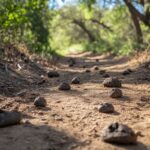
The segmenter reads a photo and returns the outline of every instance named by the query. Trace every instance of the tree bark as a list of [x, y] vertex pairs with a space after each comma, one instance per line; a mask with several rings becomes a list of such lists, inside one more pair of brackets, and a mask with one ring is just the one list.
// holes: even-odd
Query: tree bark
[[131, 2], [128, 1], [130, 0], [124, 0], [124, 1], [127, 6], [132, 18], [133, 22], [136, 32], [137, 38], [137, 42], [141, 44], [143, 43], [143, 35], [139, 20], [137, 14], [134, 9], [133, 4], [132, 6]]
[[150, 0], [145, 0], [144, 7], [144, 9], [146, 17], [147, 21], [148, 19], [149, 28], [150, 26]]
[[[145, 14], [143, 14], [139, 11], [132, 5], [131, 0], [124, 0], [125, 3], [130, 10], [132, 10], [132, 14], [134, 11], [134, 15], [136, 15], [138, 19], [140, 19], [146, 26], [150, 27], [150, 19], [149, 21], [150, 15], [150, 9], [149, 11], [150, 8], [148, 8], [145, 10]], [[150, 3], [149, 0], [145, 1], [141, 1], [140, 4], [142, 4], [144, 6], [149, 4]]]

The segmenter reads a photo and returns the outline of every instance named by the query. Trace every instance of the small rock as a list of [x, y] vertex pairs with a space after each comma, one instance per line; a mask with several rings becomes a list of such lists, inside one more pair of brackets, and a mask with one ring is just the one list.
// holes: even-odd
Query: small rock
[[94, 60], [97, 62], [99, 62], [99, 59]]
[[101, 137], [104, 142], [119, 144], [136, 144], [137, 140], [137, 136], [133, 130], [126, 125], [122, 124], [115, 122], [117, 123], [111, 123], [111, 124], [107, 126], [102, 130]]
[[40, 75], [41, 79], [44, 79], [44, 75]]
[[86, 65], [83, 65], [82, 68], [86, 68]]
[[69, 65], [69, 67], [71, 67], [75, 65], [76, 64], [76, 60], [74, 58], [70, 58], [68, 61]]
[[125, 72], [124, 70], [122, 74], [124, 75], [128, 75], [133, 72], [132, 71], [131, 69], [126, 69]]
[[31, 62], [30, 61], [30, 60], [27, 56], [25, 59], [24, 57], [24, 62], [27, 63]]
[[66, 117], [71, 118], [72, 116], [72, 114], [66, 114]]
[[44, 97], [37, 97], [36, 99], [35, 97], [34, 104], [36, 107], [45, 107], [46, 105], [46, 101]]
[[98, 66], [94, 66], [93, 69], [94, 70], [99, 70], [99, 67]]
[[59, 73], [56, 71], [49, 71], [47, 74], [49, 78], [58, 77], [59, 77]]
[[102, 75], [106, 73], [106, 71], [104, 70], [100, 70], [99, 73], [100, 74]]
[[79, 84], [80, 82], [80, 78], [78, 77], [74, 77], [71, 82], [73, 84]]
[[102, 76], [105, 78], [111, 77], [109, 75], [109, 74], [107, 74], [107, 73]]
[[60, 90], [70, 90], [71, 88], [69, 84], [65, 82], [64, 82], [60, 84], [58, 88]]
[[110, 97], [115, 98], [121, 98], [123, 96], [122, 91], [122, 90], [118, 88], [114, 88], [114, 90], [113, 88], [110, 94]]
[[104, 87], [121, 87], [121, 85], [122, 87], [121, 82], [118, 78], [114, 77], [110, 77], [110, 78], [105, 79], [103, 82]]
[[88, 69], [85, 70], [86, 73], [90, 73], [92, 71]]
[[75, 65], [73, 63], [69, 63], [68, 67], [73, 67]]
[[63, 118], [60, 116], [56, 116], [53, 118], [57, 121], [63, 121]]
[[60, 100], [58, 100], [54, 103], [61, 103], [63, 101]]
[[114, 111], [114, 106], [110, 103], [103, 103], [99, 105], [98, 108], [99, 112], [106, 113], [113, 113]]
[[150, 102], [150, 96], [141, 96], [141, 99], [139, 99], [143, 102]]
[[72, 63], [75, 64], [76, 62], [75, 58], [71, 58], [67, 61]]
[[12, 125], [19, 124], [21, 121], [22, 117], [21, 113], [20, 113], [16, 111], [5, 111], [0, 109], [0, 127], [4, 127]]

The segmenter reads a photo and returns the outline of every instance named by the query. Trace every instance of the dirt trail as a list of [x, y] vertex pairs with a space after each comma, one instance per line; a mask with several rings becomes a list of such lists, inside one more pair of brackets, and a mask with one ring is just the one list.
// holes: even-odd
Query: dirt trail
[[[127, 58], [119, 58], [96, 56], [80, 55], [72, 55], [72, 57], [76, 57], [77, 64], [69, 69], [65, 59], [56, 67], [60, 74], [59, 78], [48, 79], [49, 86], [43, 87], [32, 91], [38, 93], [46, 98], [48, 104], [46, 108], [40, 109], [35, 108], [32, 103], [18, 103], [10, 98], [4, 102], [1, 97], [1, 106], [12, 107], [20, 111], [24, 114], [23, 120], [23, 124], [16, 126], [8, 127], [0, 129], [1, 134], [0, 141], [0, 150], [73, 150], [122, 150], [126, 149], [131, 150], [150, 150], [150, 102], [141, 102], [140, 97], [146, 95], [150, 95], [150, 71], [143, 68], [135, 68], [134, 64], [129, 63]], [[100, 140], [100, 132], [103, 127], [108, 124], [117, 121], [128, 125], [136, 131], [140, 131], [142, 135], [138, 139], [138, 145], [129, 146], [113, 145], [105, 143]], [[99, 71], [93, 70], [89, 73], [84, 72], [86, 68], [92, 68], [95, 64], [101, 69], [105, 69], [109, 75], [119, 77], [122, 81], [123, 85], [122, 89], [124, 94], [123, 98], [117, 99], [113, 99], [108, 96], [108, 94], [111, 88], [103, 87], [102, 82], [105, 79], [99, 73]], [[71, 85], [71, 91], [58, 91], [58, 86], [62, 81], [66, 81], [70, 82], [73, 77], [78, 76], [81, 78], [81, 84], [77, 85]], [[114, 105], [116, 112], [112, 114], [107, 114], [99, 113], [95, 108], [100, 102], [109, 102]], [[122, 71], [128, 68], [134, 69], [134, 72], [129, 75], [125, 76], [122, 75]], [[99, 62], [95, 61], [99, 58]]]

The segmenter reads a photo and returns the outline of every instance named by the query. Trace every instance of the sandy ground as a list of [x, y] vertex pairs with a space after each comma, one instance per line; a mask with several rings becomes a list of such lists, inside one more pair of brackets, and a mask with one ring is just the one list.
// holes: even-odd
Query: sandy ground
[[[34, 107], [33, 101], [29, 101], [30, 97], [24, 97], [24, 102], [17, 101], [18, 97], [8, 97], [0, 96], [0, 107], [7, 109], [16, 109], [22, 112], [23, 116], [22, 124], [10, 127], [0, 128], [0, 150], [150, 150], [150, 101], [144, 102], [140, 101], [140, 97], [145, 95], [150, 96], [150, 71], [143, 68], [138, 68], [133, 64], [129, 62], [127, 58], [118, 58], [97, 56], [77, 55], [72, 55], [76, 58], [77, 62], [74, 67], [68, 67], [67, 63], [64, 59], [56, 68], [60, 74], [60, 78], [47, 79], [47, 85], [30, 90], [26, 87], [27, 93], [41, 94], [47, 101], [47, 107], [40, 109]], [[128, 125], [133, 128], [137, 132], [141, 132], [141, 136], [138, 137], [138, 145], [114, 145], [102, 142], [100, 138], [100, 133], [103, 127], [108, 124], [117, 121]], [[117, 99], [113, 99], [109, 97], [110, 88], [103, 87], [102, 83], [104, 79], [99, 73], [100, 72], [91, 69], [91, 68], [96, 65], [101, 69], [105, 69], [109, 75], [119, 77], [122, 81], [123, 86], [122, 89], [124, 95], [123, 98]], [[58, 91], [58, 85], [63, 81], [70, 82], [73, 77], [78, 76], [81, 78], [81, 84], [77, 85], [71, 85], [71, 91]], [[112, 114], [99, 113], [95, 108], [95, 107], [102, 102], [109, 102], [113, 104], [116, 112]], [[134, 72], [129, 75], [125, 76], [122, 75], [122, 71], [128, 68], [134, 69]], [[84, 72], [86, 68], [90, 68], [92, 71], [89, 73]], [[95, 61], [99, 58], [99, 62]], [[87, 67], [83, 68], [83, 66]]]

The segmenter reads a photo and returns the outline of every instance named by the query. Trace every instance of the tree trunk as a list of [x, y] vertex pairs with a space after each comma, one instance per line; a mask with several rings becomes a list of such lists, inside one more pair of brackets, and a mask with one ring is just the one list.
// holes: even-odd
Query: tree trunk
[[147, 21], [149, 25], [150, 28], [150, 0], [145, 0], [144, 7], [144, 9]]
[[131, 4], [128, 0], [124, 0], [124, 1], [128, 8], [131, 15], [132, 19], [136, 32], [137, 38], [137, 42], [141, 44], [143, 43], [143, 35], [140, 24], [139, 20], [136, 13], [133, 8]]
[[[134, 12], [134, 16], [135, 14], [139, 20], [140, 18], [140, 22], [141, 20], [146, 26], [150, 27], [150, 19], [149, 21], [150, 15], [150, 7], [149, 9], [150, 5], [149, 2], [150, 4], [149, 0], [145, 1], [147, 0], [143, 1], [141, 1], [140, 4], [143, 5], [144, 9], [145, 7], [145, 11], [144, 12], [146, 13], [143, 14], [137, 9], [133, 6], [131, 0], [124, 0], [124, 1], [128, 8], [129, 8], [133, 11], [131, 12]], [[145, 6], [148, 6], [146, 9]]]

